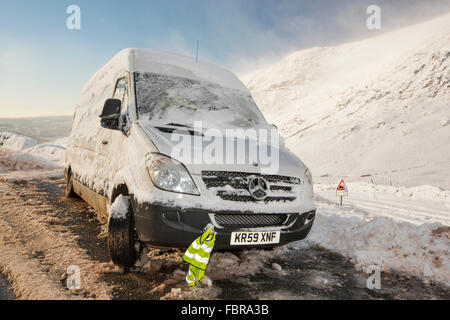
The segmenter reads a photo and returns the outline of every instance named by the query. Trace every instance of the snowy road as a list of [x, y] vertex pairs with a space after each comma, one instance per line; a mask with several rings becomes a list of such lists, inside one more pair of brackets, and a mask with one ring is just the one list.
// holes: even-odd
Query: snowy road
[[[148, 256], [152, 262], [149, 269], [126, 272], [111, 265], [107, 253], [104, 227], [97, 222], [94, 212], [82, 200], [66, 200], [63, 196], [63, 180], [53, 178], [40, 181], [28, 181], [0, 182], [1, 204], [0, 217], [0, 268], [13, 279], [12, 286], [19, 299], [53, 298], [58, 299], [450, 299], [450, 291], [446, 286], [432, 282], [425, 283], [421, 279], [407, 274], [381, 272], [381, 290], [370, 290], [366, 288], [367, 273], [357, 270], [349, 259], [318, 246], [305, 242], [270, 250], [254, 250], [239, 252], [215, 252], [207, 272], [214, 282], [212, 288], [198, 288], [190, 291], [186, 286], [184, 280], [186, 266], [181, 259], [182, 252], [178, 250], [165, 251], [154, 249], [149, 252]], [[70, 291], [65, 288], [66, 270], [69, 265], [77, 265], [81, 268], [82, 291]]]
[[[450, 192], [429, 186], [425, 186], [412, 188], [399, 188], [388, 186], [371, 185], [366, 183], [357, 182], [352, 185], [351, 196], [344, 198], [343, 205], [339, 210], [351, 212], [357, 212], [365, 217], [372, 217], [382, 216], [394, 219], [398, 221], [408, 222], [417, 225], [425, 223], [433, 223], [437, 222], [445, 225], [450, 226]], [[315, 191], [318, 201], [322, 203], [333, 204], [337, 204], [340, 200], [336, 196], [335, 185], [315, 185]]]

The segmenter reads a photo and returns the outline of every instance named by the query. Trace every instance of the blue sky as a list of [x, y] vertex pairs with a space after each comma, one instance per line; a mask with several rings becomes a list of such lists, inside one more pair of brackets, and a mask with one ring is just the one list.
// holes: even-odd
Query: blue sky
[[[121, 49], [128, 47], [140, 47], [160, 49], [194, 56], [196, 39], [200, 40], [200, 58], [222, 65], [241, 75], [296, 50], [313, 46], [331, 45], [370, 36], [422, 20], [450, 9], [450, 1], [446, 0], [324, 0], [320, 1], [280, 0], [229, 0], [223, 1], [189, 0], [130, 0], [126, 1], [104, 0], [0, 0], [0, 85], [0, 117], [18, 117], [71, 114], [82, 88], [91, 75]], [[382, 30], [374, 32], [366, 29], [366, 8], [371, 4], [378, 4], [382, 10]], [[66, 8], [73, 3], [81, 8], [81, 30], [67, 30], [66, 25], [67, 15]]]

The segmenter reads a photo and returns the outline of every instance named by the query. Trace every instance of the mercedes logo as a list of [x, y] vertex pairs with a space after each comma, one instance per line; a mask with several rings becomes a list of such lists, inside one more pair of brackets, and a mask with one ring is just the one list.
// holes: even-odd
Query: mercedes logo
[[264, 178], [260, 177], [254, 177], [250, 178], [248, 186], [250, 194], [254, 199], [259, 201], [263, 200], [267, 197], [268, 193], [268, 184]]

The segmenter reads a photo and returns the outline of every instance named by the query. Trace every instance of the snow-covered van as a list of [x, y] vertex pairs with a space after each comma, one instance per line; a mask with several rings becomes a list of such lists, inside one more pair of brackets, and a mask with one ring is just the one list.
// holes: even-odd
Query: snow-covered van
[[[92, 206], [108, 226], [108, 247], [112, 262], [124, 266], [132, 266], [144, 246], [167, 248], [185, 248], [202, 233], [206, 225], [213, 224], [216, 234], [216, 249], [239, 249], [253, 247], [267, 248], [303, 239], [308, 235], [315, 217], [311, 174], [306, 166], [285, 147], [274, 126], [266, 122], [247, 89], [232, 73], [209, 63], [174, 54], [145, 49], [124, 49], [95, 74], [83, 89], [80, 101], [75, 110], [71, 132], [68, 139], [65, 163], [66, 196], [79, 196]], [[258, 148], [263, 145], [271, 150], [269, 158], [258, 158], [252, 148], [256, 144]], [[239, 158], [239, 146], [245, 150], [243, 158]], [[225, 146], [223, 156], [217, 148]], [[263, 160], [273, 159], [269, 167]], [[263, 133], [271, 139], [260, 139]]]

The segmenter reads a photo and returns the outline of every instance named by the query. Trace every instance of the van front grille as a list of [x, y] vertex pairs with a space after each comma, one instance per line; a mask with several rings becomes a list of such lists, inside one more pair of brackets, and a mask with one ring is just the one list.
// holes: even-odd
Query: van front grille
[[256, 202], [249, 192], [248, 186], [251, 178], [256, 177], [262, 177], [267, 183], [270, 191], [268, 196], [262, 201], [267, 203], [270, 202], [275, 202], [286, 201], [290, 202], [295, 200], [296, 196], [294, 188], [301, 183], [300, 179], [292, 177], [276, 175], [265, 175], [252, 173], [220, 171], [202, 171], [202, 179], [208, 189], [214, 188], [217, 196], [224, 200], [239, 202]]
[[216, 214], [214, 217], [216, 222], [220, 227], [239, 228], [244, 228], [267, 227], [280, 226], [287, 220], [288, 216], [287, 214]]

